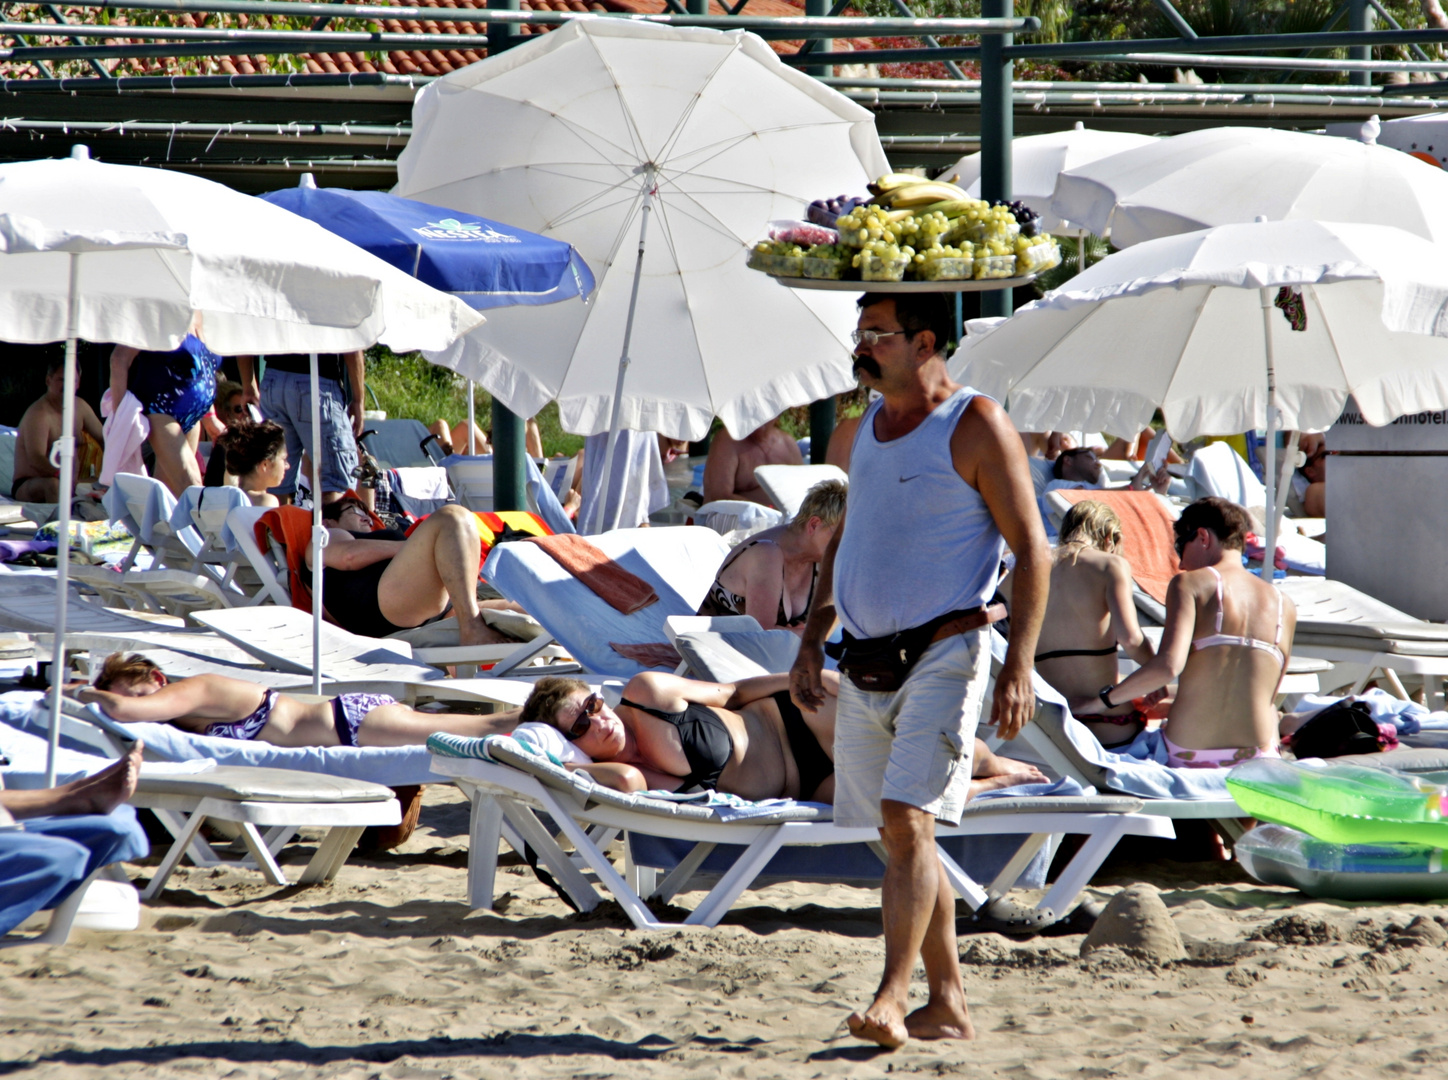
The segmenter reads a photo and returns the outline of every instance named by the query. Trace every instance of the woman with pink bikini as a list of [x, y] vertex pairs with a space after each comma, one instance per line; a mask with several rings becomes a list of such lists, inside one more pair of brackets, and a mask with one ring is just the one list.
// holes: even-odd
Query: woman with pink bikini
[[1173, 526], [1182, 570], [1168, 585], [1166, 625], [1157, 655], [1122, 682], [1104, 687], [1096, 697], [1070, 702], [1077, 716], [1098, 715], [1139, 697], [1160, 700], [1167, 685], [1177, 680], [1177, 692], [1162, 730], [1171, 767], [1224, 768], [1255, 757], [1278, 757], [1278, 712], [1274, 699], [1286, 667], [1295, 628], [1296, 612], [1292, 600], [1242, 567], [1242, 556], [1249, 523], [1245, 510], [1225, 499], [1203, 498], [1188, 506]]

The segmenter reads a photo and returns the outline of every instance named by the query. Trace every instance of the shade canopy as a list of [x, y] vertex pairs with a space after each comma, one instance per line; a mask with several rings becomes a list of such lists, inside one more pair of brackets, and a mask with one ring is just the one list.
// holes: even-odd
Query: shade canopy
[[570, 244], [484, 218], [380, 192], [303, 185], [268, 193], [261, 198], [323, 226], [429, 286], [453, 294], [477, 310], [516, 305], [541, 305], [589, 295], [595, 285], [591, 271]]
[[[1050, 206], [1058, 177], [1062, 172], [1158, 141], [1155, 137], [1132, 133], [1088, 129], [1078, 121], [1074, 128], [1045, 134], [1017, 137], [1011, 142], [1012, 196], [1042, 216], [1040, 227], [1051, 232], [1076, 233], [1078, 224], [1064, 220], [1053, 213]], [[979, 152], [961, 158], [940, 175], [946, 180], [959, 176], [954, 182], [965, 188], [973, 197], [980, 197], [981, 156]]]
[[0, 165], [0, 247], [0, 339], [23, 343], [44, 343], [67, 339], [71, 252], [80, 252], [75, 335], [86, 340], [119, 343], [142, 349], [173, 350], [192, 328], [215, 353], [349, 352], [382, 341], [396, 349], [442, 348], [483, 318], [462, 302], [421, 284], [323, 228], [252, 196], [179, 172], [111, 164], [75, 157]]
[[1122, 249], [1145, 241], [1224, 224], [1253, 222], [1259, 215], [1269, 220], [1322, 220], [1395, 226], [1427, 239], [1448, 243], [1448, 174], [1396, 150], [1342, 138], [1263, 128], [1214, 128], [1179, 135], [1071, 169], [1061, 175], [1051, 203], [1052, 212], [1101, 236], [1109, 231], [1114, 245]]
[[[427, 85], [415, 101], [413, 135], [399, 161], [398, 194], [489, 216], [571, 243], [593, 268], [599, 287], [588, 305], [495, 311], [485, 328], [434, 359], [480, 382], [514, 412], [528, 416], [556, 397], [565, 429], [587, 435], [608, 429], [629, 312], [635, 315], [619, 418], [621, 426], [701, 439], [716, 415], [740, 437], [789, 407], [831, 396], [853, 386], [848, 335], [856, 322], [852, 295], [796, 292], [745, 266], [746, 251], [773, 219], [800, 218], [811, 199], [864, 190], [866, 182], [888, 170], [869, 111], [786, 65], [755, 35], [599, 20], [574, 22]], [[631, 303], [645, 201], [651, 216], [635, 302]]]
[[1448, 406], [1448, 340], [1427, 334], [1447, 333], [1448, 267], [1438, 246], [1395, 228], [1291, 221], [1229, 226], [1148, 242], [1110, 256], [980, 336], [972, 334], [950, 362], [955, 376], [1004, 402], [1020, 430], [1103, 430], [1126, 435], [1142, 430], [1161, 407], [1168, 430], [1179, 440], [1268, 428], [1267, 352], [1259, 291], [1287, 286], [1299, 290], [1307, 320], [1300, 331], [1280, 311], [1265, 323], [1271, 334], [1280, 428], [1320, 431], [1334, 423], [1349, 393], [1355, 395], [1369, 424], [1385, 424], [1405, 413]]

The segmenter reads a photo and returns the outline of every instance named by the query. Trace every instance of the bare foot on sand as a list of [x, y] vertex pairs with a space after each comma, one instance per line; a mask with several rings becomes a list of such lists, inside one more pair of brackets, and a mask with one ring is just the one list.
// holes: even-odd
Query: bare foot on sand
[[975, 1036], [975, 1031], [963, 1000], [958, 1007], [928, 1003], [907, 1016], [904, 1023], [910, 1037], [925, 1040], [949, 1039], [972, 1040]]
[[852, 1035], [859, 1039], [875, 1043], [886, 1049], [897, 1049], [905, 1044], [909, 1036], [903, 1015], [903, 1010], [896, 1002], [878, 997], [864, 1014], [852, 1013], [847, 1019], [847, 1025]]

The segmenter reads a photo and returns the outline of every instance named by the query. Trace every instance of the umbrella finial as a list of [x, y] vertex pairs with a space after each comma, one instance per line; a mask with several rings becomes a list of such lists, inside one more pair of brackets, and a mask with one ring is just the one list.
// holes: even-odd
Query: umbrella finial
[[1378, 114], [1373, 114], [1361, 126], [1359, 132], [1359, 140], [1366, 145], [1376, 145], [1381, 129], [1381, 123]]
[[89, 147], [83, 144], [76, 144], [72, 146], [70, 155], [72, 159], [81, 160], [90, 160], [91, 158]]
[[315, 179], [314, 174], [310, 172], [303, 172], [299, 178], [298, 188], [307, 189], [316, 189], [317, 185]]
[[1075, 121], [1074, 129], [1080, 131], [1085, 130], [1085, 126], [1083, 121]]

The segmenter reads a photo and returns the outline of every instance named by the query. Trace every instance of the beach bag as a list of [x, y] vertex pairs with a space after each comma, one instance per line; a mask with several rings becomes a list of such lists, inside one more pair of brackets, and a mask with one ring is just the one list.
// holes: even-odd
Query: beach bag
[[1296, 758], [1329, 758], [1341, 756], [1381, 752], [1380, 733], [1367, 705], [1360, 701], [1345, 699], [1322, 710], [1305, 722], [1291, 737], [1290, 746]]
[[824, 647], [827, 654], [838, 661], [838, 669], [859, 689], [871, 692], [893, 692], [900, 688], [919, 659], [935, 640], [937, 631], [958, 619], [963, 624], [953, 633], [963, 633], [986, 626], [1003, 618], [1007, 610], [1002, 604], [988, 607], [951, 611], [919, 626], [908, 628], [890, 636], [875, 638], [856, 638], [845, 629], [840, 642], [827, 642]]

